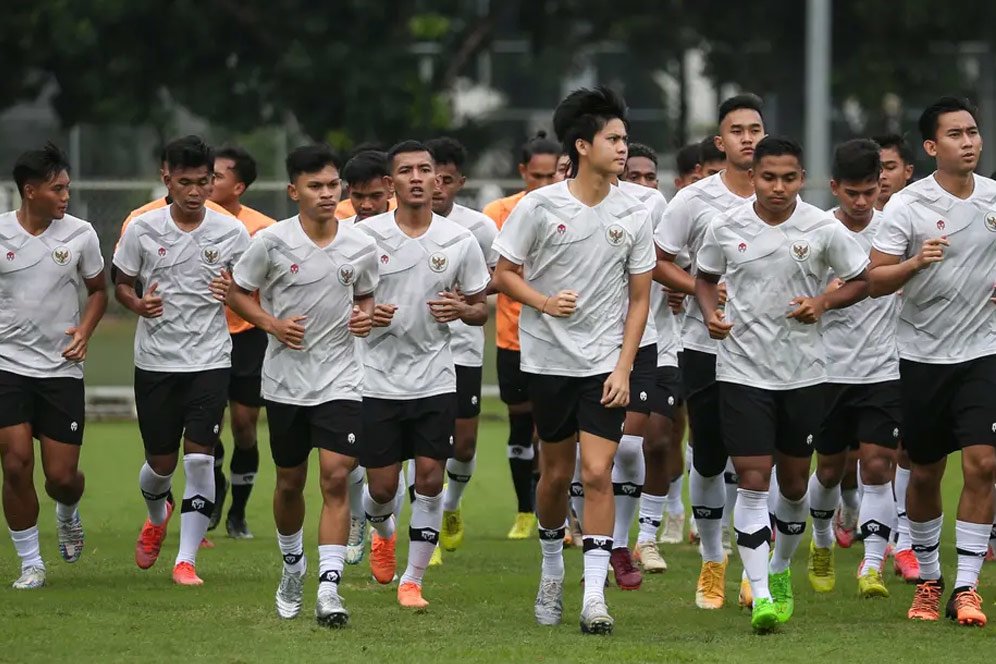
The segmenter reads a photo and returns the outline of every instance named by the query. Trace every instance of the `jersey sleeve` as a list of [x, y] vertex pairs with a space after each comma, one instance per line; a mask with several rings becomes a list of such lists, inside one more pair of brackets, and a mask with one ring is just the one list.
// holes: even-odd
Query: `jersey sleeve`
[[87, 230], [81, 253], [79, 266], [80, 272], [84, 279], [90, 279], [95, 277], [103, 271], [105, 265], [103, 257], [101, 253], [98, 236], [91, 225]]
[[491, 275], [482, 252], [476, 241], [467, 241], [457, 275], [457, 280], [464, 294], [473, 295], [485, 290], [489, 284]]
[[269, 253], [265, 233], [252, 239], [247, 249], [242, 253], [233, 268], [232, 277], [235, 283], [241, 288], [247, 291], [255, 291], [260, 289], [265, 282], [270, 266]]
[[251, 243], [251, 238], [247, 229], [240, 222], [240, 231], [233, 243], [232, 248], [232, 253], [229, 264], [229, 270], [233, 267], [247, 250]]
[[858, 243], [841, 224], [836, 223], [831, 226], [832, 231], [826, 249], [826, 257], [828, 265], [838, 277], [845, 281], [853, 279], [866, 269], [869, 263], [868, 256]]
[[533, 206], [523, 199], [513, 210], [501, 228], [493, 244], [494, 251], [501, 256], [518, 265], [523, 265], [531, 250], [534, 242], [536, 231], [536, 223]]
[[630, 274], [642, 274], [652, 270], [656, 264], [656, 253], [652, 236], [650, 217], [645, 214], [637, 230], [627, 263], [627, 269]]
[[912, 239], [912, 228], [910, 222], [905, 213], [905, 207], [900, 197], [893, 197], [883, 211], [882, 221], [877, 230], [872, 243], [873, 248], [883, 253], [895, 256], [903, 256], [907, 255]]
[[691, 226], [691, 211], [684, 196], [677, 196], [663, 210], [654, 232], [654, 240], [657, 246], [668, 254], [677, 255], [688, 246]]
[[489, 268], [493, 269], [497, 263], [498, 259], [498, 254], [494, 248], [494, 242], [498, 233], [498, 227], [489, 219], [482, 219], [480, 224], [475, 228], [474, 233], [480, 247], [485, 258], [486, 263]]
[[697, 255], [697, 270], [714, 275], [721, 275], [725, 274], [727, 267], [726, 257], [716, 235], [716, 227], [715, 223], [710, 223], [707, 229], [701, 246]]
[[371, 241], [367, 251], [362, 254], [356, 265], [357, 271], [356, 278], [354, 282], [354, 297], [364, 297], [372, 294], [376, 289], [379, 283], [379, 262], [377, 256], [376, 245]]
[[114, 265], [124, 274], [131, 277], [136, 277], [139, 273], [142, 266], [141, 245], [137, 226], [133, 223], [129, 223], [124, 230], [116, 248], [112, 261]]

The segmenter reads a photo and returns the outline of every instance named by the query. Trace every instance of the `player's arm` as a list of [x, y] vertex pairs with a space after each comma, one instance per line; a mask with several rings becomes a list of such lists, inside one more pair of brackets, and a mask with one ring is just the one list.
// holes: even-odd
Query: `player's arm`
[[62, 355], [65, 359], [76, 362], [82, 362], [86, 357], [88, 342], [107, 309], [108, 300], [106, 279], [104, 271], [100, 270], [97, 274], [89, 278], [84, 278], [84, 284], [87, 291], [87, 296], [79, 323], [75, 326], [66, 330], [66, 335], [71, 337], [70, 343], [64, 350]]
[[871, 251], [870, 257], [871, 263], [869, 269], [869, 296], [874, 298], [892, 294], [901, 289], [911, 278], [931, 265], [943, 260], [944, 248], [950, 245], [946, 237], [926, 239], [918, 254], [908, 259], [902, 261], [900, 256], [886, 253], [874, 248]]
[[351, 334], [358, 337], [364, 337], [368, 336], [373, 327], [373, 314], [375, 307], [373, 292], [363, 295], [354, 295], [353, 308], [348, 324], [348, 328]]
[[158, 287], [158, 282], [154, 282], [147, 287], [142, 297], [138, 296], [135, 288], [136, 276], [127, 274], [118, 265], [115, 288], [115, 296], [117, 301], [132, 312], [142, 317], [149, 318], [156, 318], [163, 315], [163, 298], [157, 293]]
[[504, 256], [500, 256], [492, 282], [498, 291], [523, 304], [531, 307], [544, 314], [556, 317], [566, 317], [571, 315], [576, 308], [578, 293], [572, 290], [565, 290], [549, 295], [541, 293], [529, 285], [523, 277], [521, 265], [514, 263]]
[[650, 296], [650, 288], [652, 281], [652, 271], [637, 274], [628, 274], [628, 308], [624, 323], [623, 340], [616, 366], [604, 383], [601, 403], [608, 407], [624, 407], [628, 405], [630, 397], [629, 389], [630, 377], [638, 348], [644, 332], [649, 314]]
[[838, 288], [832, 290], [828, 289], [818, 296], [810, 298], [802, 297], [794, 298], [790, 303], [798, 307], [786, 316], [807, 324], [815, 324], [825, 311], [848, 307], [868, 297], [868, 270], [864, 269], [856, 276], [843, 282]]
[[724, 312], [720, 309], [721, 293], [719, 282], [721, 275], [698, 270], [695, 279], [695, 296], [703, 316], [711, 338], [720, 340], [725, 339], [729, 334], [733, 324], [726, 322]]
[[662, 284], [671, 290], [691, 295], [695, 294], [695, 279], [676, 263], [677, 255], [666, 251], [659, 246], [656, 246], [657, 260], [653, 275], [655, 281]]
[[264, 310], [252, 295], [256, 289], [247, 289], [238, 283], [233, 281], [226, 298], [226, 303], [230, 309], [246, 321], [278, 339], [281, 343], [294, 350], [304, 350], [303, 341], [305, 330], [303, 323], [307, 317], [302, 315], [292, 316], [285, 319], [279, 319]]

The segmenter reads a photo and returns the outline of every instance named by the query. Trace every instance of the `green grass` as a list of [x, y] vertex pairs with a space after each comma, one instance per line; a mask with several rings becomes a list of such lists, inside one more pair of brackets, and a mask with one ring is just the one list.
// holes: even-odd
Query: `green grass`
[[[367, 563], [346, 569], [341, 591], [353, 618], [347, 630], [331, 632], [318, 628], [311, 617], [316, 583], [316, 516], [319, 497], [314, 474], [307, 490], [306, 552], [311, 559], [303, 615], [287, 623], [276, 618], [272, 599], [281, 567], [269, 506], [274, 477], [264, 430], [261, 426], [262, 467], [248, 513], [256, 540], [235, 543], [216, 533], [217, 548], [201, 552], [197, 569], [207, 584], [201, 588], [173, 587], [169, 575], [178, 540], [174, 523], [157, 567], [141, 572], [133, 563], [133, 546], [146, 509], [136, 486], [142, 451], [135, 423], [88, 424], [82, 464], [88, 479], [82, 510], [88, 536], [85, 556], [72, 567], [60, 561], [56, 550], [51, 500], [42, 498], [42, 549], [49, 568], [49, 586], [41, 591], [16, 592], [6, 585], [19, 571], [11, 545], [0, 547], [0, 662], [47, 662], [69, 659], [75, 662], [141, 661], [146, 662], [517, 662], [700, 662], [975, 661], [990, 660], [993, 630], [965, 629], [948, 624], [912, 624], [904, 618], [913, 590], [887, 574], [892, 597], [881, 601], [858, 600], [853, 576], [859, 549], [838, 552], [838, 590], [826, 597], [809, 591], [802, 547], [795, 566], [796, 617], [777, 634], [761, 637], [750, 634], [748, 615], [735, 607], [740, 562], [732, 562], [727, 582], [728, 608], [710, 613], [694, 608], [693, 599], [699, 560], [692, 546], [684, 545], [664, 549], [671, 569], [666, 574], [647, 578], [640, 592], [607, 591], [608, 603], [617, 622], [612, 638], [582, 637], [575, 623], [580, 606], [581, 551], [566, 551], [568, 581], [563, 626], [543, 629], [533, 624], [532, 609], [540, 557], [536, 540], [513, 542], [504, 539], [515, 510], [505, 456], [505, 427], [499, 405], [489, 399], [482, 425], [478, 468], [464, 501], [467, 537], [463, 549], [445, 556], [444, 567], [429, 569], [424, 591], [432, 606], [424, 616], [407, 613], [396, 606], [394, 591], [371, 582]], [[949, 522], [942, 556], [948, 578], [953, 580], [954, 556]], [[946, 503], [953, 507], [959, 474], [953, 465], [946, 487]], [[987, 565], [982, 584], [984, 593], [994, 573]], [[399, 567], [404, 563], [405, 537], [399, 538]], [[183, 479], [178, 476], [175, 488], [182, 493]]]

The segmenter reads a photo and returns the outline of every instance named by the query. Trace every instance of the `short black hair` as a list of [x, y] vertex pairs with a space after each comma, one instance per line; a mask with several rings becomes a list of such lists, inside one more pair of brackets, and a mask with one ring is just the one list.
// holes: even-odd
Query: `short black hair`
[[440, 137], [429, 140], [425, 143], [434, 161], [437, 165], [450, 164], [454, 166], [458, 172], [462, 172], [468, 157], [466, 148], [458, 141], [451, 137]]
[[317, 143], [296, 148], [289, 153], [285, 161], [286, 169], [290, 183], [294, 181], [302, 173], [317, 173], [330, 165], [335, 167], [338, 172], [340, 162], [339, 157], [331, 147], [323, 143]]
[[424, 143], [412, 139], [408, 139], [400, 142], [391, 147], [387, 154], [389, 169], [393, 171], [393, 165], [396, 156], [400, 154], [419, 152], [429, 152], [428, 148]]
[[875, 141], [878, 145], [880, 149], [895, 149], [904, 163], [909, 165], [914, 163], [915, 157], [912, 149], [909, 143], [904, 136], [897, 134], [886, 134], [884, 135], [873, 136], [871, 140]]
[[23, 196], [25, 185], [31, 183], [47, 182], [57, 176], [63, 171], [70, 172], [69, 158], [52, 142], [47, 142], [41, 149], [24, 152], [16, 159], [13, 170], [13, 178], [16, 184], [19, 194]]
[[342, 170], [342, 177], [348, 185], [359, 185], [389, 176], [390, 172], [386, 153], [378, 150], [366, 150], [358, 153], [348, 160]]
[[195, 135], [190, 135], [175, 140], [166, 145], [164, 151], [165, 161], [168, 170], [184, 168], [189, 169], [199, 168], [205, 166], [213, 173], [215, 154], [213, 149], [199, 137]]
[[763, 104], [762, 100], [758, 95], [751, 93], [743, 93], [727, 99], [721, 103], [718, 112], [718, 123], [721, 124], [725, 117], [733, 111], [744, 109], [756, 111], [761, 116], [763, 122]]
[[681, 177], [686, 176], [694, 172], [701, 163], [701, 147], [699, 143], [693, 143], [684, 146], [677, 151], [675, 158], [677, 174]]
[[519, 163], [524, 165], [529, 163], [534, 156], [544, 154], [558, 157], [565, 152], [561, 145], [552, 139], [547, 138], [547, 132], [540, 130], [534, 137], [528, 140], [521, 146]]
[[594, 89], [581, 88], [571, 93], [555, 108], [553, 121], [555, 133], [563, 146], [564, 152], [570, 157], [573, 173], [577, 171], [579, 156], [576, 146], [576, 140], [594, 141], [594, 136], [611, 120], [619, 118], [628, 128], [628, 112], [624, 99], [608, 87], [599, 86]]
[[953, 112], [966, 111], [977, 121], [976, 110], [967, 100], [945, 95], [924, 109], [919, 119], [918, 125], [923, 141], [935, 140], [939, 122], [939, 117], [944, 114]]
[[862, 182], [872, 179], [877, 179], [881, 173], [880, 147], [878, 143], [868, 139], [859, 138], [846, 141], [835, 148], [831, 168], [831, 178], [837, 182]]
[[657, 152], [650, 147], [644, 144], [635, 142], [629, 144], [628, 154], [628, 158], [639, 157], [649, 159], [656, 167], [659, 165]]
[[708, 136], [699, 143], [701, 153], [700, 156], [700, 163], [704, 164], [710, 162], [721, 161], [725, 161], [727, 157], [725, 153], [716, 146], [716, 141], [714, 136]]
[[774, 136], [766, 136], [756, 145], [753, 157], [753, 165], [755, 166], [765, 157], [792, 156], [796, 157], [801, 165], [803, 164], [803, 149], [799, 143], [789, 138]]
[[233, 163], [233, 170], [239, 180], [247, 188], [253, 184], [257, 177], [257, 165], [255, 159], [243, 148], [239, 146], [225, 146], [216, 151], [215, 158], [230, 159]]

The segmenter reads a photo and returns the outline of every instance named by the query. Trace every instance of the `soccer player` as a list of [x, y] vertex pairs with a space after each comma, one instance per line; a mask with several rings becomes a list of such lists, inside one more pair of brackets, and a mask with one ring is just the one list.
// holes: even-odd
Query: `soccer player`
[[[752, 627], [765, 632], [790, 619], [794, 609], [789, 563], [804, 531], [807, 511], [806, 497], [812, 446], [822, 420], [825, 381], [824, 350], [818, 323], [824, 312], [848, 306], [867, 296], [867, 256], [843, 225], [827, 213], [798, 199], [804, 180], [802, 149], [791, 140], [768, 136], [756, 145], [751, 172], [757, 199], [721, 214], [710, 223], [696, 258], [696, 296], [710, 337], [725, 340], [719, 345], [716, 364], [722, 433], [740, 481], [734, 513], [737, 545], [753, 592]], [[779, 493], [774, 514], [779, 532], [769, 564], [770, 530], [768, 511], [768, 489], [773, 463], [777, 463]], [[725, 274], [730, 297], [722, 311], [718, 281]], [[826, 273], [830, 269], [844, 283], [834, 290], [825, 290]], [[702, 455], [701, 440], [697, 438], [696, 462]]]
[[[268, 334], [248, 323], [227, 307], [226, 316], [232, 340], [229, 404], [234, 449], [230, 463], [232, 502], [225, 522], [228, 536], [237, 539], [249, 539], [253, 536], [246, 523], [245, 510], [259, 467], [259, 454], [257, 446], [257, 426], [260, 408], [263, 404], [261, 394], [261, 372]], [[220, 148], [215, 155], [213, 189], [209, 198], [245, 225], [250, 237], [273, 224], [273, 219], [243, 204], [240, 199], [257, 178], [256, 162], [244, 148], [233, 146]], [[208, 529], [213, 530], [220, 520], [228, 484], [223, 472], [224, 447], [220, 441], [215, 450], [215, 479], [216, 487], [214, 511]]]
[[[213, 181], [214, 151], [194, 135], [173, 142], [166, 147], [167, 174], [165, 180], [172, 203], [134, 218], [125, 229], [114, 256], [117, 273], [115, 295], [120, 303], [140, 317], [135, 338], [135, 396], [146, 461], [140, 470], [139, 484], [149, 512], [136, 546], [135, 557], [138, 567], [148, 570], [157, 560], [174, 506], [167, 501], [182, 441], [186, 482], [181, 509], [180, 545], [172, 576], [175, 584], [202, 585], [195, 569], [196, 554], [213, 509], [214, 494], [213, 453], [219, 437], [229, 386], [231, 342], [222, 305], [231, 280], [223, 272], [241, 257], [249, 242], [248, 230], [236, 218], [211, 211], [205, 206]], [[145, 292], [140, 298], [135, 291], [135, 281], [141, 281]]]
[[423, 576], [438, 541], [442, 522], [442, 487], [446, 461], [453, 454], [457, 383], [450, 343], [452, 333], [449, 324], [458, 319], [471, 326], [485, 325], [488, 312], [485, 294], [491, 276], [475, 237], [461, 225], [433, 213], [432, 202], [437, 175], [427, 146], [415, 141], [405, 141], [392, 148], [388, 156], [399, 209], [374, 217], [356, 225], [376, 241], [380, 264], [380, 281], [375, 293], [374, 332], [364, 340], [363, 359], [365, 367], [363, 422], [367, 443], [361, 451], [361, 464], [367, 468], [368, 482], [364, 496], [367, 519], [373, 526], [370, 561], [374, 579], [385, 585], [395, 576], [395, 510], [401, 462], [412, 458], [415, 465], [414, 498], [409, 529], [408, 565], [398, 587], [398, 600], [402, 607], [423, 609], [429, 605], [422, 595]]
[[[452, 456], [446, 463], [447, 482], [443, 500], [443, 528], [440, 534], [440, 542], [443, 548], [451, 551], [460, 547], [464, 537], [464, 528], [460, 505], [461, 499], [475, 468], [485, 340], [483, 328], [456, 320], [451, 323], [451, 353], [455, 364], [457, 405]], [[432, 212], [458, 224], [472, 233], [480, 248], [490, 271], [498, 261], [492, 246], [498, 231], [495, 223], [486, 215], [456, 203], [456, 198], [466, 181], [463, 170], [467, 157], [466, 149], [455, 139], [444, 137], [428, 141], [426, 145], [434, 161], [437, 180], [432, 200]]]
[[624, 181], [643, 186], [653, 190], [657, 190], [658, 184], [658, 155], [651, 147], [636, 142], [630, 144], [625, 170], [621, 178]]
[[387, 160], [387, 155], [383, 152], [375, 150], [366, 150], [357, 153], [344, 166], [342, 176], [349, 188], [348, 198], [354, 211], [354, 215], [338, 218], [355, 222], [384, 213], [396, 207]]
[[[506, 537], [517, 540], [531, 537], [536, 528], [534, 484], [534, 420], [527, 388], [527, 376], [520, 368], [519, 319], [521, 304], [499, 291], [496, 309], [496, 366], [501, 400], [507, 405], [509, 422], [508, 447], [508, 460], [517, 503], [517, 517]], [[491, 218], [500, 229], [517, 204], [527, 193], [557, 181], [562, 148], [558, 143], [546, 137], [546, 133], [541, 131], [522, 146], [518, 169], [524, 183], [523, 191], [489, 203], [481, 211]]]
[[674, 185], [676, 192], [702, 179], [701, 160], [701, 148], [699, 143], [693, 143], [683, 147], [676, 152], [675, 156], [676, 176], [674, 179]]
[[727, 156], [725, 152], [718, 147], [714, 137], [710, 136], [703, 139], [700, 143], [700, 158], [701, 176], [705, 178], [716, 174], [727, 167]]
[[[16, 159], [12, 174], [22, 201], [18, 209], [0, 215], [0, 300], [3, 312], [0, 316], [0, 458], [3, 474], [3, 507], [10, 534], [21, 563], [21, 574], [12, 587], [20, 590], [40, 588], [46, 583], [46, 569], [41, 555], [37, 525], [39, 506], [33, 478], [34, 458], [33, 438], [40, 440], [45, 489], [56, 505], [56, 525], [60, 555], [67, 563], [77, 562], [84, 550], [84, 533], [78, 507], [86, 481], [78, 466], [84, 431], [85, 405], [83, 366], [89, 341], [107, 306], [103, 260], [97, 235], [90, 223], [65, 213], [71, 196], [68, 158], [51, 142], [41, 149], [25, 152]], [[86, 289], [86, 304], [80, 309], [79, 291]]]
[[611, 184], [625, 169], [627, 149], [627, 112], [622, 98], [606, 88], [576, 90], [561, 102], [554, 114], [554, 128], [572, 162], [576, 178], [528, 193], [517, 205], [500, 232], [494, 246], [500, 255], [495, 274], [495, 288], [526, 306], [520, 311], [521, 370], [529, 374], [528, 389], [541, 446], [541, 466], [537, 502], [543, 563], [534, 616], [539, 624], [552, 625], [561, 622], [564, 571], [563, 544], [568, 507], [567, 496], [580, 443], [585, 506], [582, 524], [585, 590], [580, 622], [583, 633], [611, 634], [614, 622], [605, 605], [604, 586], [613, 545], [614, 509], [611, 472], [630, 396], [630, 375], [648, 316], [650, 283], [654, 260], [649, 216], [643, 205]]
[[[298, 205], [299, 213], [258, 236], [234, 268], [228, 299], [232, 307], [270, 337], [266, 352], [262, 390], [266, 401], [272, 457], [278, 472], [273, 504], [280, 551], [284, 561], [282, 578], [275, 596], [278, 616], [290, 620], [300, 614], [307, 561], [303, 550], [304, 492], [311, 449], [318, 448], [322, 505], [318, 527], [319, 579], [315, 613], [318, 624], [335, 628], [346, 624], [349, 615], [338, 593], [349, 529], [348, 478], [363, 444], [361, 393], [363, 374], [353, 337], [365, 337], [372, 328], [373, 292], [378, 282], [378, 261], [375, 243], [351, 224], [340, 223], [333, 214], [342, 189], [334, 153], [325, 145], [311, 145], [293, 150], [286, 159], [289, 195]], [[251, 295], [259, 289], [262, 305]]]
[[[721, 609], [725, 600], [725, 576], [728, 560], [723, 546], [724, 508], [728, 518], [732, 504], [727, 501], [726, 480], [731, 474], [719, 414], [719, 387], [716, 382], [715, 362], [718, 343], [710, 337], [695, 298], [690, 298], [682, 325], [682, 359], [681, 374], [695, 452], [690, 462], [689, 489], [693, 517], [700, 537], [702, 564], [696, 590], [696, 606], [705, 609]], [[752, 199], [755, 184], [750, 176], [755, 146], [765, 135], [760, 101], [755, 95], [745, 94], [726, 99], [719, 108], [719, 134], [714, 139], [726, 157], [726, 169], [679, 191], [669, 204], [655, 232], [658, 255], [657, 280], [676, 292], [694, 295], [695, 279], [675, 261], [685, 250], [694, 264], [711, 219]], [[747, 606], [750, 601], [750, 586], [745, 577], [741, 582], [740, 603]]]
[[902, 289], [898, 331], [904, 446], [913, 465], [906, 500], [912, 546], [920, 566], [920, 577], [908, 618], [916, 620], [939, 620], [939, 601], [944, 588], [938, 549], [943, 519], [940, 486], [949, 452], [960, 450], [963, 482], [956, 523], [957, 575], [945, 614], [963, 625], [985, 625], [986, 619], [976, 588], [993, 520], [993, 486], [996, 398], [996, 302], [993, 298], [993, 276], [996, 272], [996, 183], [974, 173], [983, 146], [973, 107], [963, 100], [945, 96], [926, 108], [918, 120], [925, 152], [936, 161], [937, 171], [894, 195], [886, 206], [883, 222], [872, 244], [871, 295], [882, 296]]
[[[898, 306], [897, 295], [866, 300], [845, 309], [826, 312], [819, 322], [827, 355], [825, 395], [826, 413], [813, 445], [817, 453], [817, 468], [809, 482], [808, 496], [813, 523], [813, 538], [809, 550], [808, 573], [810, 583], [817, 592], [831, 592], [835, 583], [832, 519], [840, 497], [842, 480], [849, 450], [858, 450], [863, 489], [857, 518], [859, 537], [864, 545], [864, 556], [858, 571], [858, 593], [867, 598], [889, 596], [881, 574], [888, 543], [896, 526], [896, 510], [891, 484], [900, 429], [899, 366], [895, 335]], [[867, 139], [855, 139], [837, 146], [833, 158], [831, 188], [840, 206], [830, 211], [867, 255], [881, 222], [881, 214], [874, 209], [879, 193], [881, 165], [879, 145]], [[840, 283], [833, 274], [828, 275], [828, 288], [835, 289]]]
[[880, 146], [880, 157], [882, 164], [882, 168], [879, 197], [876, 203], [876, 209], [883, 210], [891, 197], [906, 187], [913, 175], [915, 158], [911, 147], [904, 137], [896, 134], [888, 134], [871, 138]]

